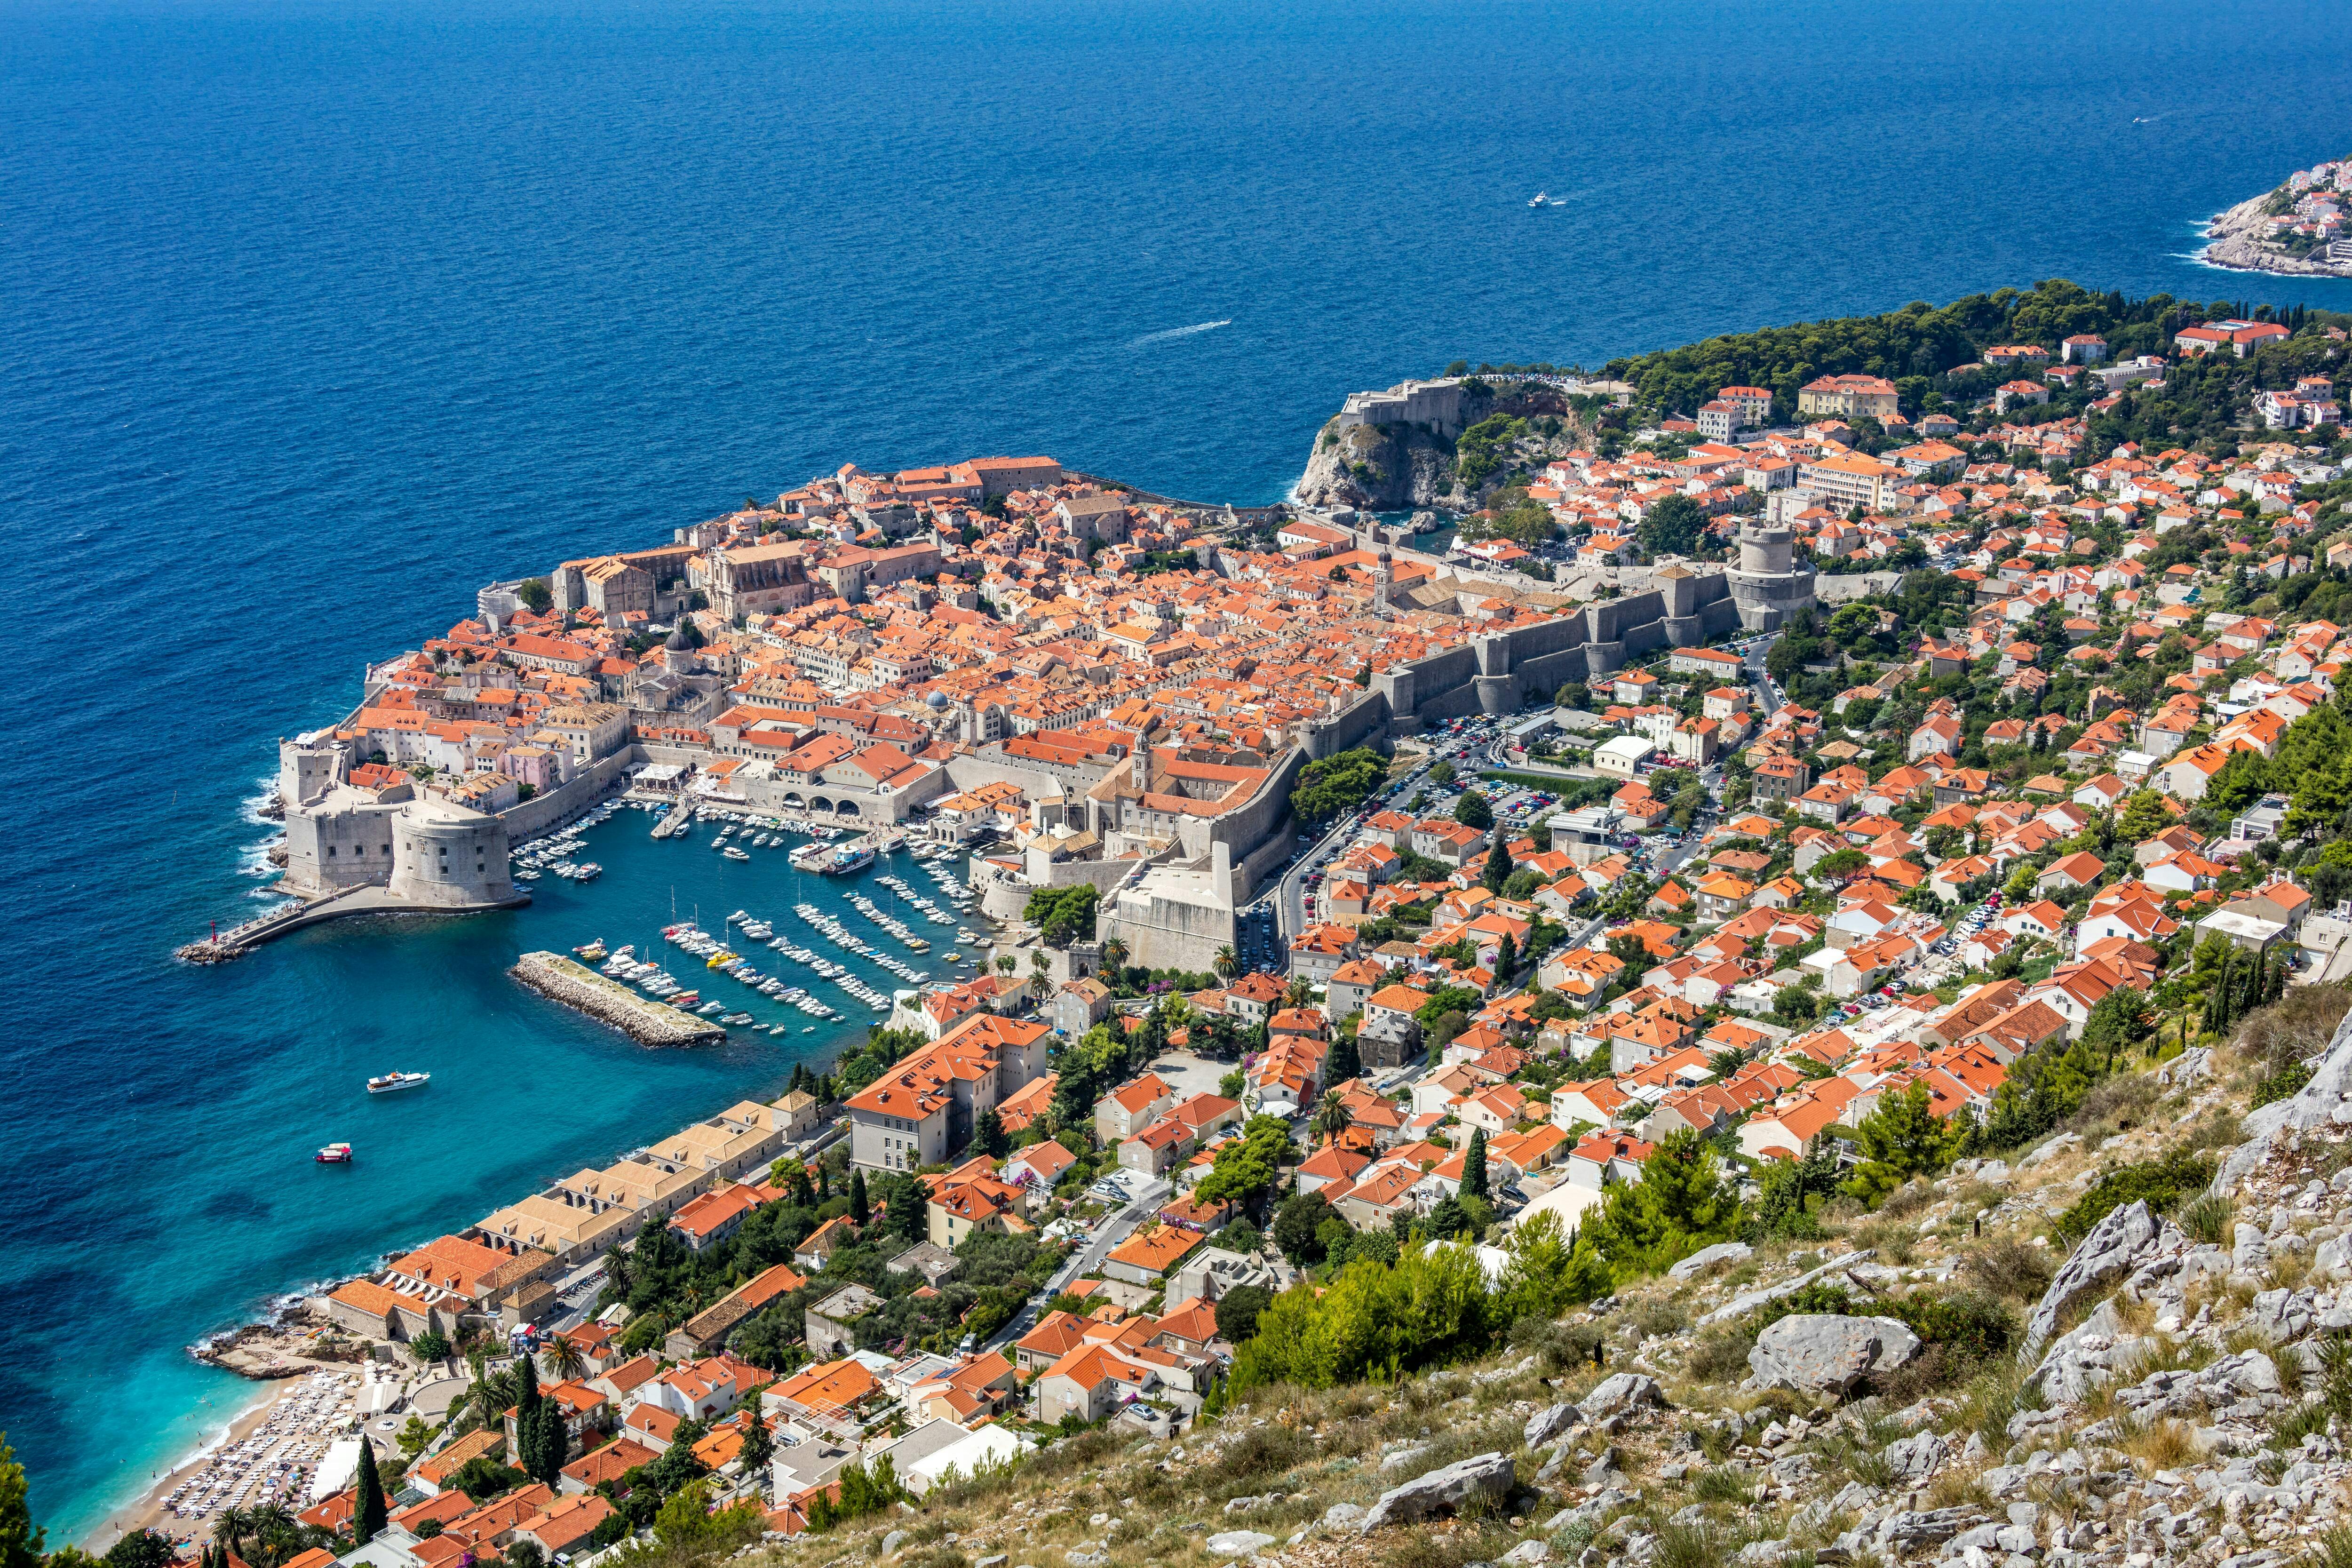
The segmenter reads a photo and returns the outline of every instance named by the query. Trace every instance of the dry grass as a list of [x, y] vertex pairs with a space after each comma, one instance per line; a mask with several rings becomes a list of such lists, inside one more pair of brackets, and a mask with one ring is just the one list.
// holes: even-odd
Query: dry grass
[[2176, 1468], [2194, 1461], [2200, 1453], [2190, 1430], [2185, 1424], [2166, 1417], [2147, 1423], [2133, 1422], [2118, 1436], [2116, 1447], [2144, 1466], [2148, 1473]]

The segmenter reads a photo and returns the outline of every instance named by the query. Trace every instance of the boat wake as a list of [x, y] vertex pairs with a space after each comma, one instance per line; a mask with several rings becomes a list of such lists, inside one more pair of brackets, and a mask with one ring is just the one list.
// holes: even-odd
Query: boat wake
[[1232, 324], [1231, 319], [1202, 322], [1146, 334], [1131, 341], [1129, 347], [1139, 347], [1156, 342], [1182, 338], [1209, 331]]

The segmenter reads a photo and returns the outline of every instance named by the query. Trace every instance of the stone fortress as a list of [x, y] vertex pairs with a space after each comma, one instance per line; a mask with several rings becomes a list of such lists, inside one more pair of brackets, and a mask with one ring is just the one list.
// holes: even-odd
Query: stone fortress
[[366, 889], [382, 889], [380, 897], [361, 901], [369, 911], [460, 912], [524, 904], [509, 875], [508, 833], [501, 818], [447, 800], [421, 797], [405, 777], [374, 777], [392, 770], [368, 769], [355, 781], [352, 748], [329, 733], [324, 737], [298, 738], [280, 742], [279, 795], [285, 812], [287, 863], [282, 890], [306, 900], [321, 900]]

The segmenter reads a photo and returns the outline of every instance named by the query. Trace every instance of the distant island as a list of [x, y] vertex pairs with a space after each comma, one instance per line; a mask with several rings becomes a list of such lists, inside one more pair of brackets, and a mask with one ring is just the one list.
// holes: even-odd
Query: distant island
[[2206, 231], [2209, 243], [2200, 258], [2219, 267], [2285, 274], [2352, 278], [2352, 232], [2347, 232], [2347, 208], [2352, 206], [2352, 156], [2297, 171], [2275, 189], [2231, 207], [2212, 219]]

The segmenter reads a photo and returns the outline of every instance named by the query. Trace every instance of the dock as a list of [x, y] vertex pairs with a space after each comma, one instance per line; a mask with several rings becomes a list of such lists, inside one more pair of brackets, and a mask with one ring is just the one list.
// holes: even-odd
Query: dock
[[177, 960], [200, 965], [230, 962], [275, 939], [329, 921], [362, 916], [449, 916], [521, 907], [530, 903], [528, 892], [519, 892], [510, 900], [457, 905], [417, 904], [400, 898], [380, 884], [368, 884], [289, 904], [213, 936], [182, 945], [173, 952]]
[[650, 832], [650, 837], [656, 840], [668, 838], [684, 830], [692, 820], [693, 807], [690, 803], [682, 801], [661, 819]]
[[558, 953], [541, 951], [523, 954], [508, 973], [520, 984], [544, 996], [617, 1029], [641, 1044], [658, 1047], [685, 1046], [724, 1038], [727, 1031], [716, 1024], [658, 1002]]

